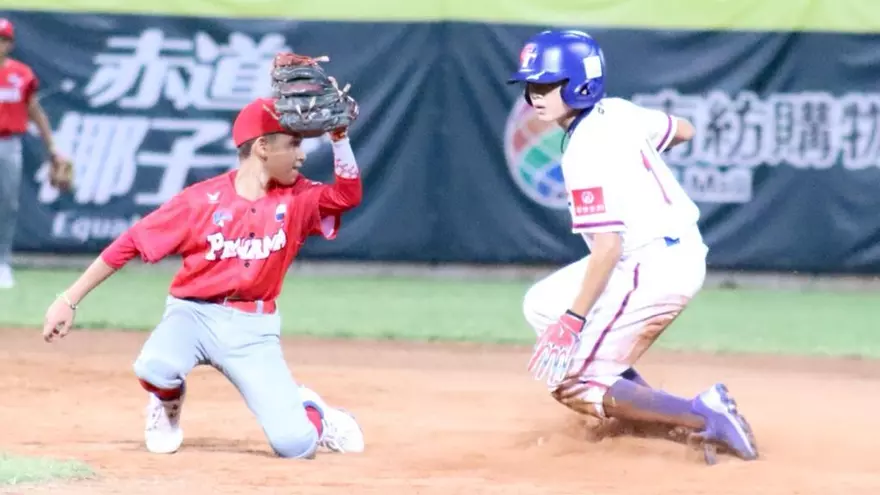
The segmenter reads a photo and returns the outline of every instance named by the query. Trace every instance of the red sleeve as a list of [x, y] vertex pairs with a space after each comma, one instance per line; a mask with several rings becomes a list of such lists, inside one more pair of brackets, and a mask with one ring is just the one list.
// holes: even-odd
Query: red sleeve
[[185, 246], [189, 236], [191, 225], [191, 209], [184, 193], [176, 196], [140, 220], [131, 227], [128, 232], [135, 248], [145, 262], [154, 263], [170, 255], [179, 254]]
[[337, 175], [334, 183], [329, 185], [322, 185], [318, 187], [321, 189], [317, 203], [318, 211], [321, 216], [338, 215], [354, 208], [359, 205], [362, 199], [362, 183], [360, 177], [350, 178], [344, 178]]
[[35, 75], [32, 72], [31, 74], [24, 91], [24, 96], [25, 102], [30, 103], [31, 98], [36, 94], [39, 87], [39, 81]]
[[127, 231], [116, 239], [106, 248], [101, 252], [101, 257], [106, 264], [115, 269], [119, 269], [136, 256], [138, 255], [138, 251], [134, 243], [130, 233]]
[[305, 204], [302, 210], [305, 216], [302, 225], [302, 234], [303, 238], [315, 235], [320, 235], [327, 239], [334, 239], [341, 224], [341, 215], [360, 204], [362, 192], [362, 188], [360, 178], [344, 178], [337, 176], [335, 183], [331, 184], [312, 183], [309, 189], [298, 195], [301, 201]]
[[314, 212], [306, 221], [305, 236], [316, 235], [321, 235], [327, 239], [334, 239], [341, 223], [341, 215], [359, 205], [362, 201], [363, 189], [360, 173], [349, 139], [345, 138], [332, 143], [334, 158], [334, 166], [335, 180], [333, 184], [314, 184], [309, 196], [313, 204], [307, 209]]

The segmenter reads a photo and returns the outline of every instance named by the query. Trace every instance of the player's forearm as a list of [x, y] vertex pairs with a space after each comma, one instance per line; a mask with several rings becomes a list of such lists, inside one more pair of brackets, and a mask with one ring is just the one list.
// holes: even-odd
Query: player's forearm
[[138, 254], [135, 243], [129, 231], [126, 231], [111, 243], [66, 292], [67, 296], [73, 304], [77, 304], [92, 290]]
[[75, 304], [79, 304], [86, 295], [99, 285], [117, 270], [110, 266], [99, 256], [85, 271], [65, 292], [71, 303]]
[[52, 135], [52, 131], [47, 117], [41, 105], [34, 99], [29, 106], [29, 116], [36, 125], [43, 141], [49, 154], [55, 154], [56, 151]]
[[349, 210], [359, 205], [362, 199], [362, 183], [360, 177], [360, 172], [348, 137], [332, 143], [334, 158], [334, 171], [336, 179], [332, 185], [328, 187], [320, 199], [321, 210], [326, 213], [337, 213]]
[[570, 310], [580, 316], [586, 317], [606, 287], [615, 267], [620, 259], [622, 252], [622, 242], [618, 233], [603, 233], [597, 235], [591, 251], [586, 272], [581, 289]]
[[352, 179], [356, 179], [360, 178], [360, 171], [348, 137], [331, 142], [334, 158], [334, 172], [337, 178]]

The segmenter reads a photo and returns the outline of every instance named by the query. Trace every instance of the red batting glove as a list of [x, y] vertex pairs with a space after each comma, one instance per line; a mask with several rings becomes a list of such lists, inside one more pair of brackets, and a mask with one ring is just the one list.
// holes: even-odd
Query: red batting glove
[[565, 379], [580, 341], [580, 334], [585, 324], [585, 319], [567, 310], [557, 322], [549, 326], [541, 336], [536, 344], [535, 349], [528, 366], [529, 372], [533, 374], [536, 380], [546, 380], [549, 387], [556, 387]]

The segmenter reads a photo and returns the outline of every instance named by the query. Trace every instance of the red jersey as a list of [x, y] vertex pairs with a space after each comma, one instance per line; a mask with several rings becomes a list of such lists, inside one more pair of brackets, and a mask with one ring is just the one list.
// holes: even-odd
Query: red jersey
[[292, 185], [271, 187], [263, 198], [252, 202], [237, 195], [234, 185], [236, 170], [188, 187], [169, 201], [143, 218], [105, 249], [101, 256], [108, 265], [118, 269], [139, 253], [144, 261], [154, 263], [169, 255], [182, 255], [183, 265], [172, 281], [170, 294], [175, 297], [213, 301], [231, 298], [249, 301], [274, 301], [280, 293], [286, 272], [307, 237], [318, 234], [330, 239], [334, 238], [339, 227], [341, 214], [359, 204], [363, 195], [360, 177], [348, 178], [337, 176], [334, 184], [327, 185], [299, 177]]
[[38, 85], [38, 80], [32, 71], [25, 63], [8, 58], [0, 64], [0, 137], [25, 133], [30, 119], [28, 110], [31, 99], [37, 91]]

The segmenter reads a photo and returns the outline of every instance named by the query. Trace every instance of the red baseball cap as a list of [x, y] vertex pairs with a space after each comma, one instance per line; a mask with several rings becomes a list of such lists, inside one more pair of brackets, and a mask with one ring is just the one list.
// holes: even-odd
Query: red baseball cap
[[233, 124], [232, 135], [235, 146], [239, 147], [244, 143], [262, 136], [275, 133], [294, 134], [282, 126], [279, 121], [275, 109], [273, 98], [259, 98], [246, 105], [238, 114]]
[[14, 39], [14, 27], [11, 21], [4, 18], [0, 18], [0, 38]]

